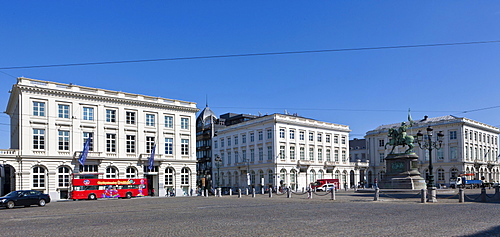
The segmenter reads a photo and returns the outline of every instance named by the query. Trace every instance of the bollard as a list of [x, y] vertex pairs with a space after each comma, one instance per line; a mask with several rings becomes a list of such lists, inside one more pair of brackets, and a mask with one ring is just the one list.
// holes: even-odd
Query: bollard
[[426, 189], [421, 189], [421, 193], [420, 191], [421, 197], [421, 203], [426, 203], [427, 200], [426, 197], [427, 196]]
[[206, 189], [205, 192], [205, 197], [208, 197], [209, 196], [208, 191], [208, 189]]
[[332, 188], [331, 191], [331, 200], [335, 200], [336, 199], [335, 192], [335, 188]]
[[270, 187], [269, 192], [269, 198], [272, 198], [272, 189]]
[[263, 186], [261, 189], [261, 194], [265, 194], [265, 191]]
[[229, 196], [232, 196], [232, 188], [230, 188], [229, 191]]
[[459, 203], [463, 203], [465, 199], [464, 198], [464, 190], [465, 189], [461, 188], [459, 190]]
[[481, 190], [481, 202], [486, 202], [486, 191], [485, 187], [482, 187]]
[[222, 191], [221, 188], [217, 188], [218, 196], [219, 197], [223, 196], [222, 195]]
[[246, 196], [250, 195], [249, 194], [249, 188], [246, 188]]
[[378, 201], [379, 199], [379, 191], [380, 193], [378, 186], [375, 190], [374, 199], [374, 201]]
[[252, 198], [255, 198], [255, 188], [253, 188], [252, 191]]
[[287, 198], [291, 198], [291, 191], [289, 187], [287, 190]]
[[239, 188], [238, 191], [238, 198], [241, 198], [241, 188]]

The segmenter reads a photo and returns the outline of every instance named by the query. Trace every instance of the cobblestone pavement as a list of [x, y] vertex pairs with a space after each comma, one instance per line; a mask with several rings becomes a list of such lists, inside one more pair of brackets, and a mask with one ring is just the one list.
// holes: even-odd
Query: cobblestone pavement
[[[376, 236], [500, 236], [500, 205], [499, 201], [483, 203], [472, 200], [477, 198], [480, 190], [466, 190], [467, 201], [459, 204], [456, 190], [438, 190], [438, 203], [421, 204], [418, 192], [396, 193], [382, 192], [380, 201], [373, 202], [373, 193], [338, 192], [335, 200], [330, 200], [330, 195], [313, 195], [313, 199], [308, 199], [306, 195], [293, 195], [289, 199], [285, 195], [269, 197], [265, 195], [248, 196], [198, 197], [153, 197], [88, 201], [75, 201], [53, 202], [42, 208], [33, 206], [29, 208], [0, 209], [0, 236], [327, 236], [359, 236], [363, 235]], [[487, 190], [488, 195], [493, 196], [494, 190]]]

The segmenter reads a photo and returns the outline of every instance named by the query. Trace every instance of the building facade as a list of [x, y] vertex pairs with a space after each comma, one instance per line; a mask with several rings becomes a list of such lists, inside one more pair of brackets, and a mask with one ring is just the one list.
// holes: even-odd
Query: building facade
[[[432, 159], [434, 175], [437, 185], [448, 186], [450, 182], [461, 174], [474, 174], [474, 179], [480, 179], [483, 177], [486, 182], [491, 182], [498, 183], [500, 179], [500, 169], [498, 145], [498, 141], [499, 129], [493, 126], [482, 123], [466, 118], [453, 116], [449, 115], [440, 117], [430, 118], [426, 116], [422, 119], [418, 121], [414, 121], [413, 126], [407, 130], [408, 135], [416, 136], [419, 130], [425, 135], [428, 126], [432, 126], [436, 134], [439, 130], [445, 134], [442, 149], [433, 149]], [[401, 126], [401, 123], [380, 126], [374, 130], [367, 132], [365, 137], [368, 149], [368, 156], [372, 165], [368, 172], [368, 178], [369, 182], [376, 178], [381, 180], [385, 173], [385, 158], [389, 153], [392, 147], [384, 145], [388, 142], [388, 129]], [[416, 141], [414, 151], [419, 157], [419, 171], [425, 179], [428, 175], [429, 155], [429, 151], [420, 149]], [[394, 151], [397, 153], [403, 152], [407, 148], [399, 147]]]
[[[3, 193], [18, 189], [33, 189], [48, 193], [56, 200], [67, 198], [70, 179], [72, 172], [91, 172], [102, 173], [102, 178], [148, 178], [149, 190], [156, 189], [155, 195], [164, 195], [168, 189], [179, 195], [186, 195], [196, 186], [195, 125], [195, 115], [198, 110], [195, 103], [108, 90], [23, 78], [18, 78], [17, 84], [13, 85], [6, 112], [11, 118], [11, 149], [1, 151], [0, 158], [5, 174], [2, 180]], [[77, 161], [88, 137], [92, 137], [87, 160], [83, 166]], [[148, 169], [148, 160], [155, 148], [153, 169]]]
[[[253, 188], [257, 190], [280, 187], [290, 187], [294, 190], [301, 190], [308, 187], [310, 183], [318, 179], [331, 178], [336, 178], [340, 180], [342, 186], [346, 185], [350, 187], [361, 181], [359, 170], [368, 168], [368, 162], [350, 162], [348, 144], [350, 131], [348, 126], [324, 122], [292, 115], [273, 114], [258, 117], [223, 128], [217, 131], [217, 135], [213, 140], [212, 164], [213, 176], [216, 182], [215, 186], [230, 188]], [[218, 157], [221, 162], [215, 162]]]

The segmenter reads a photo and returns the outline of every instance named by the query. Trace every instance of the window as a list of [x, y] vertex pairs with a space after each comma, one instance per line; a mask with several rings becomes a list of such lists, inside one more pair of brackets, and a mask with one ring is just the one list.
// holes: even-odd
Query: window
[[331, 141], [331, 135], [327, 134], [325, 139], [327, 143], [330, 143]]
[[314, 148], [310, 147], [309, 150], [309, 160], [313, 161], [314, 159]]
[[43, 150], [45, 147], [45, 138], [44, 133], [45, 135], [45, 130], [43, 129], [33, 129], [33, 149], [39, 150]]
[[304, 131], [300, 131], [299, 134], [299, 139], [300, 141], [304, 141], [305, 139], [305, 132]]
[[91, 121], [94, 120], [94, 109], [90, 107], [83, 107], [83, 120], [87, 120]]
[[250, 161], [253, 162], [255, 161], [255, 149], [250, 149]]
[[309, 135], [309, 141], [313, 141], [314, 139], [314, 133], [310, 132]]
[[165, 185], [173, 186], [174, 184], [174, 170], [171, 168], [167, 168], [165, 171]]
[[295, 138], [295, 130], [290, 130], [289, 132], [289, 136], [291, 140], [294, 140]]
[[221, 147], [224, 147], [225, 143], [224, 142], [224, 138], [221, 138], [220, 141]]
[[90, 141], [89, 151], [93, 151], [94, 137], [92, 132], [83, 132], [83, 139], [84, 143], [82, 147], [84, 146], [88, 138], [89, 140], [90, 136], [92, 139]]
[[67, 167], [63, 166], [58, 168], [58, 175], [57, 173], [58, 181], [58, 187], [69, 187], [70, 179], [70, 169]]
[[246, 134], [243, 134], [242, 137], [242, 143], [245, 144], [246, 142]]
[[126, 135], [126, 152], [129, 153], [133, 153], [137, 152], [135, 150], [135, 146], [136, 142], [135, 135]]
[[319, 134], [318, 132], [317, 137], [317, 142], [322, 142], [322, 134]]
[[261, 141], [263, 140], [263, 131], [258, 131], [258, 140]]
[[443, 149], [439, 149], [438, 151], [437, 149], [437, 159], [442, 161], [443, 159], [444, 161], [444, 154]]
[[285, 138], [285, 129], [281, 128], [279, 130], [280, 138]]
[[116, 121], [116, 110], [112, 109], [106, 109], [106, 122], [108, 122], [115, 123]]
[[318, 162], [322, 162], [323, 160], [323, 150], [322, 149], [318, 149], [317, 155], [318, 157]]
[[263, 161], [263, 148], [261, 147], [257, 148], [259, 149], [259, 161]]
[[445, 173], [443, 169], [440, 168], [440, 170], [439, 168], [437, 172], [438, 176], [438, 182], [444, 182], [445, 178], [444, 177], [444, 173]]
[[346, 137], [342, 136], [341, 140], [341, 144], [346, 144]]
[[173, 128], [173, 116], [166, 116], [164, 117], [165, 123], [165, 127], [168, 128]]
[[117, 178], [117, 173], [118, 173], [116, 168], [114, 167], [107, 167], [106, 170], [105, 177], [108, 178]]
[[126, 170], [125, 177], [128, 178], [137, 178], [137, 169], [136, 169], [133, 167], [127, 167]]
[[326, 161], [331, 161], [331, 151], [332, 150], [328, 149], [326, 151]]
[[181, 185], [189, 185], [189, 177], [190, 173], [188, 168], [182, 168], [181, 173]]
[[63, 151], [69, 151], [69, 131], [58, 131], [58, 150]]
[[250, 142], [254, 142], [254, 133], [250, 133]]
[[59, 104], [58, 107], [58, 118], [67, 118], [65, 119], [69, 118], [69, 105]]
[[379, 160], [381, 163], [384, 162], [385, 154], [383, 153], [379, 153]]
[[280, 146], [280, 151], [279, 155], [281, 160], [285, 160], [285, 146]]
[[155, 125], [155, 115], [153, 114], [146, 114], [146, 126], [150, 126], [154, 127]]
[[173, 155], [173, 138], [165, 138], [165, 154], [171, 155], [172, 153]]
[[[239, 163], [239, 152], [237, 151], [234, 152], [234, 158], [235, 156], [234, 161], [235, 165], [237, 163]], [[246, 159], [246, 153], [245, 151], [245, 156], [243, 162], [244, 162], [248, 161]], [[228, 153], [229, 155], [232, 153]]]
[[44, 188], [45, 186], [45, 168], [44, 168], [40, 166], [35, 166], [33, 169], [32, 176], [33, 184], [33, 188]]
[[268, 146], [267, 149], [268, 160], [272, 160], [273, 158], [273, 151], [272, 146]]
[[127, 111], [126, 114], [126, 124], [130, 124], [131, 125], [136, 124], [136, 113], [131, 111]]
[[181, 155], [189, 155], [189, 139], [181, 139]]
[[231, 146], [231, 138], [229, 137], [225, 140], [227, 140], [227, 146]]
[[45, 102], [41, 102], [35, 101], [33, 103], [33, 116], [45, 116]]
[[[458, 152], [457, 154], [458, 148], [456, 147], [450, 147], [450, 159], [452, 160], [456, 160], [458, 157]], [[465, 150], [467, 151], [467, 147]], [[468, 155], [469, 154], [465, 155], [468, 156]]]
[[338, 136], [334, 136], [334, 143], [336, 144], [340, 143], [339, 142]]
[[305, 160], [305, 148], [304, 147], [300, 147], [300, 153], [299, 151], [300, 155], [299, 153], [300, 157], [300, 160]]
[[146, 136], [146, 153], [148, 153], [148, 154], [152, 152], [154, 145], [155, 141], [155, 137], [150, 136]]
[[342, 162], [346, 162], [347, 161], [346, 159], [347, 157], [346, 156], [346, 152], [344, 149], [342, 152]]
[[183, 129], [188, 130], [189, 128], [189, 118], [181, 118], [181, 129]]
[[267, 132], [267, 139], [272, 139], [273, 137], [273, 133], [271, 129], [268, 129]]
[[116, 152], [116, 134], [108, 134], [110, 133], [106, 134], [106, 151], [109, 152]]
[[339, 152], [340, 151], [336, 150], [334, 152], [334, 161], [337, 162], [339, 161]]
[[237, 145], [238, 145], [239, 141], [238, 136], [235, 136], [234, 139], [234, 144]]
[[449, 131], [449, 138], [450, 140], [454, 140], [457, 139], [457, 131]]
[[293, 160], [291, 161], [295, 160], [295, 147], [291, 146], [293, 147], [290, 147], [290, 160]]

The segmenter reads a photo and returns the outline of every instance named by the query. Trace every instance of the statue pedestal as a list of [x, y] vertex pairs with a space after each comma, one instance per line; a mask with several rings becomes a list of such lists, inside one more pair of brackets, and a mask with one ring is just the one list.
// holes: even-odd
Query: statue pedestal
[[386, 162], [386, 175], [379, 183], [380, 189], [399, 189], [418, 190], [426, 188], [426, 184], [424, 178], [421, 177], [418, 171], [418, 156], [413, 153], [409, 154], [390, 154], [385, 158]]

